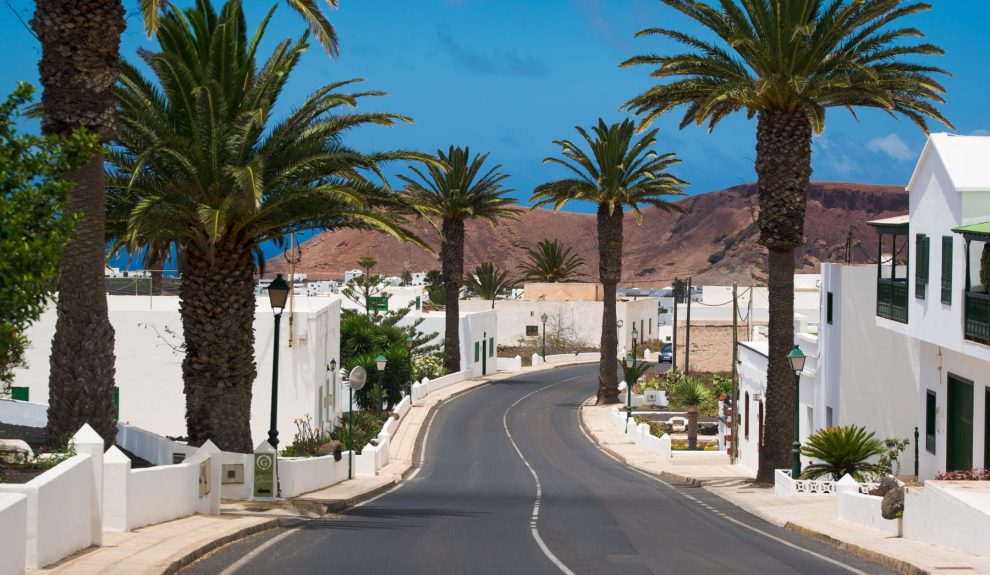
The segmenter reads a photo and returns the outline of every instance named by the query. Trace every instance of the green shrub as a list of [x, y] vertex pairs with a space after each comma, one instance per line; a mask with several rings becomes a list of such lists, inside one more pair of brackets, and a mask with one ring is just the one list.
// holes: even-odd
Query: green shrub
[[716, 402], [711, 390], [697, 379], [690, 376], [682, 376], [677, 380], [672, 389], [673, 398], [680, 407], [698, 407], [700, 410], [712, 407]]
[[418, 354], [413, 356], [412, 363], [413, 376], [415, 381], [422, 381], [423, 378], [435, 379], [446, 374], [443, 364], [443, 358], [441, 353], [432, 353], [430, 354]]
[[[282, 457], [313, 457], [318, 455], [318, 448], [334, 440], [340, 441], [344, 451], [348, 450], [348, 414], [345, 413], [337, 420], [333, 429], [328, 432], [319, 428], [312, 428], [312, 417], [308, 413], [302, 418], [295, 420], [297, 430], [293, 442], [281, 451]], [[381, 427], [374, 413], [365, 411], [354, 412], [354, 431], [353, 440], [356, 454], [360, 454], [363, 447], [372, 439], [376, 437]]]
[[852, 426], [822, 428], [809, 438], [801, 451], [804, 456], [822, 461], [807, 466], [801, 474], [801, 479], [816, 479], [827, 475], [836, 480], [848, 474], [861, 483], [877, 473], [877, 465], [870, 462], [871, 458], [881, 456], [885, 450], [883, 443], [875, 438], [874, 433], [866, 431], [864, 427]]
[[711, 380], [712, 386], [712, 390], [716, 398], [724, 392], [728, 397], [732, 391], [732, 378], [721, 374], [713, 374]]

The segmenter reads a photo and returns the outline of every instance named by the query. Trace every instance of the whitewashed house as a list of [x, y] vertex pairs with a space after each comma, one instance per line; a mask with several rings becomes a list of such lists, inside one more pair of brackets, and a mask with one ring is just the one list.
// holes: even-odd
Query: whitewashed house
[[[801, 441], [818, 428], [831, 425], [862, 425], [881, 438], [907, 438], [913, 442], [901, 457], [902, 471], [929, 480], [941, 471], [990, 467], [990, 299], [980, 278], [980, 258], [990, 238], [990, 138], [941, 134], [931, 134], [908, 186], [910, 215], [869, 222], [881, 237], [875, 265], [860, 266], [823, 264], [821, 285], [823, 302], [816, 346], [810, 349], [807, 335], [798, 333], [795, 341], [816, 360], [813, 382], [807, 368], [802, 378], [800, 406]], [[759, 442], [752, 439], [761, 427], [759, 400], [765, 390], [765, 357], [759, 358], [760, 346], [740, 345], [741, 422], [750, 421], [749, 436], [740, 431], [740, 463], [749, 468], [755, 463]]]
[[[116, 381], [120, 420], [162, 435], [181, 436], [186, 435], [185, 412], [181, 365], [184, 356], [178, 296], [116, 296], [108, 297], [109, 317], [115, 331]], [[327, 368], [332, 359], [340, 360], [340, 296], [314, 298], [296, 297], [293, 306], [293, 323], [290, 331], [288, 307], [281, 318], [280, 337], [278, 427], [282, 444], [290, 443], [296, 430], [294, 420], [309, 412], [318, 422], [324, 417], [332, 419], [346, 408], [346, 396], [333, 392], [332, 377]], [[274, 336], [274, 320], [267, 295], [258, 298], [254, 321], [257, 374], [252, 393], [251, 429], [254, 445], [266, 438], [269, 426]], [[13, 398], [43, 404], [48, 404], [49, 357], [56, 317], [52, 307], [25, 333], [31, 344], [25, 355], [29, 368], [16, 370], [12, 390]]]

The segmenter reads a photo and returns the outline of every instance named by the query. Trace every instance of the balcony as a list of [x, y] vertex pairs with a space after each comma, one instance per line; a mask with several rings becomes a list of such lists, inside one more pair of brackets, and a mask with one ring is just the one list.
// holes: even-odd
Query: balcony
[[877, 278], [877, 316], [902, 323], [908, 323], [908, 283], [906, 279]]
[[990, 345], [990, 295], [985, 293], [968, 291], [965, 294], [965, 339], [988, 345]]

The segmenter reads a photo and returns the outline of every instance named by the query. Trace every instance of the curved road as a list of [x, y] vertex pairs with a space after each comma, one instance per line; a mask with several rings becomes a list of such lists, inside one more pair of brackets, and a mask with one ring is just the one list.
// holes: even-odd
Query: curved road
[[539, 372], [487, 385], [449, 401], [436, 411], [425, 447], [425, 464], [412, 477], [391, 492], [336, 517], [303, 523], [300, 527], [270, 531], [228, 546], [183, 570], [183, 575], [295, 573], [546, 574], [763, 573], [769, 574], [890, 573], [877, 566], [759, 520], [705, 490], [671, 484], [621, 465], [598, 448], [581, 430], [578, 407], [595, 392], [598, 365], [580, 365]]

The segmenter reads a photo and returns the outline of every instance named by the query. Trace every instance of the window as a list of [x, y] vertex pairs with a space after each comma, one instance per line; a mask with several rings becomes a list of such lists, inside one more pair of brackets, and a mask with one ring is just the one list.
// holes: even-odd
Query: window
[[474, 342], [474, 362], [476, 362], [480, 361], [480, 349], [479, 342], [475, 341], [477, 342]]
[[495, 352], [495, 348], [494, 339], [495, 338], [491, 337], [489, 339], [489, 357], [493, 357]]
[[745, 394], [744, 411], [744, 435], [745, 439], [749, 440], [749, 419], [750, 397], [748, 390]]
[[539, 325], [526, 325], [526, 336], [539, 336]]
[[951, 305], [952, 301], [952, 274], [953, 260], [953, 238], [945, 235], [942, 239], [942, 257], [941, 280], [941, 302], [947, 305]]
[[649, 327], [649, 333], [652, 334], [652, 318], [650, 318], [649, 321], [648, 325]]
[[833, 324], [833, 292], [827, 292], [826, 305], [826, 319], [828, 324]]
[[930, 241], [927, 235], [923, 234], [917, 234], [916, 239], [915, 296], [919, 299], [925, 299], [927, 286], [929, 282]]
[[926, 450], [930, 453], [935, 454], [936, 450], [936, 396], [935, 391], [927, 390], [926, 405], [925, 432]]
[[833, 425], [833, 411], [831, 407], [826, 406], [826, 427], [832, 427]]

